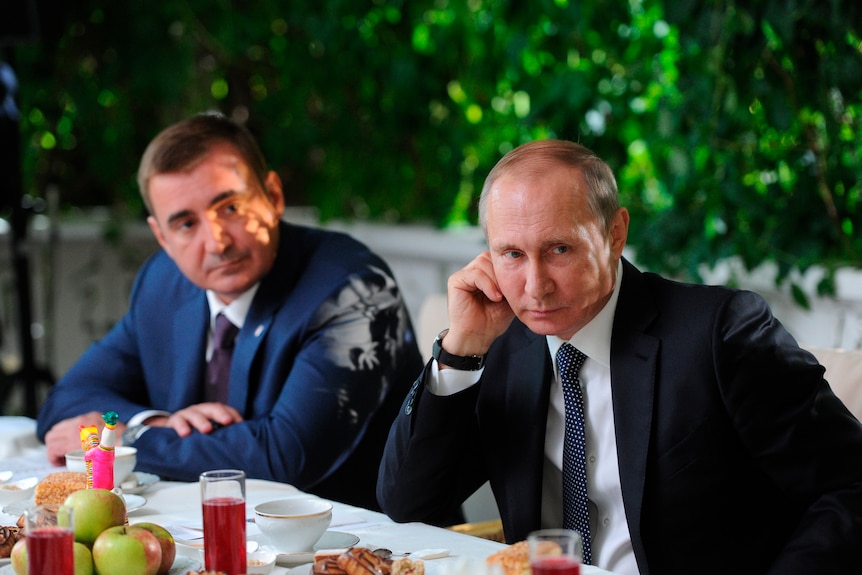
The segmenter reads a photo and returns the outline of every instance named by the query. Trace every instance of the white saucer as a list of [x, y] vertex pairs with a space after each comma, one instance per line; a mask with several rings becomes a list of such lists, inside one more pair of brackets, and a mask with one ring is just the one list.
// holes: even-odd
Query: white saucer
[[143, 507], [147, 503], [147, 499], [142, 496], [133, 494], [123, 493], [123, 497], [125, 501], [127, 509], [127, 513], [134, 511]]
[[[124, 494], [139, 494], [145, 491], [160, 481], [160, 477], [154, 474], [142, 472], [133, 472], [122, 482], [120, 486]], [[129, 479], [134, 479], [134, 482]]]
[[[13, 502], [2, 508], [2, 513], [15, 517], [22, 515], [26, 509], [34, 505], [34, 500], [32, 496], [29, 498]], [[123, 497], [125, 501], [127, 509], [127, 514], [143, 507], [147, 502], [146, 498], [139, 495], [123, 493]]]
[[284, 553], [280, 552], [266, 542], [268, 541], [262, 534], [258, 535], [250, 536], [248, 540], [256, 540], [261, 543], [260, 549], [263, 551], [275, 552], [277, 555], [276, 564], [280, 566], [291, 567], [308, 564], [313, 562], [314, 552], [319, 550], [347, 548], [352, 546], [359, 542], [360, 538], [354, 534], [337, 531], [326, 531], [321, 538], [314, 546], [312, 550], [306, 552], [290, 553]]

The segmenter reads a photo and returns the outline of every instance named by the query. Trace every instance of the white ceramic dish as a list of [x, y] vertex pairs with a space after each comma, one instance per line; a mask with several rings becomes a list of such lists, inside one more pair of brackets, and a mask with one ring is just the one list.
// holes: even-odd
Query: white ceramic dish
[[34, 477], [24, 479], [0, 484], [0, 505], [6, 505], [16, 501], [32, 498], [38, 478]]
[[280, 566], [290, 567], [312, 563], [315, 551], [319, 550], [348, 548], [359, 542], [359, 537], [353, 534], [339, 531], [326, 531], [311, 551], [295, 553], [281, 553], [272, 548], [263, 534], [250, 536], [249, 540], [257, 541], [261, 543], [260, 548], [263, 551], [277, 553], [276, 564]]
[[[12, 516], [19, 516], [23, 514], [26, 509], [35, 504], [32, 495], [26, 499], [18, 500], [4, 506], [2, 510], [3, 513]], [[139, 495], [131, 494], [122, 494], [127, 506], [127, 513], [130, 513], [145, 506], [147, 502], [146, 498]]]
[[[246, 575], [268, 575], [274, 568], [276, 564], [277, 554], [273, 552], [258, 551], [256, 544], [248, 546], [247, 555], [248, 566], [247, 566]], [[198, 548], [201, 564], [205, 563], [205, 557], [203, 548]], [[255, 543], [252, 541], [248, 541], [249, 544]]]
[[279, 553], [289, 554], [309, 550], [320, 539], [331, 523], [332, 517], [332, 503], [319, 499], [291, 498], [272, 500], [257, 504], [254, 508], [255, 524]]

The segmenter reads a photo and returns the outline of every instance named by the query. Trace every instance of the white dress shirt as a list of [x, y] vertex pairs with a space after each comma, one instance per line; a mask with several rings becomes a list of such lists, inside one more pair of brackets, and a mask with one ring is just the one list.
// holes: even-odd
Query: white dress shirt
[[[214, 347], [213, 343], [215, 330], [215, 318], [221, 312], [240, 330], [244, 323], [254, 297], [260, 284], [258, 283], [228, 304], [224, 304], [210, 289], [206, 291], [207, 300], [209, 305], [210, 315], [206, 354], [207, 362], [211, 358]], [[132, 416], [126, 425], [130, 427], [141, 424], [149, 418], [157, 416], [170, 416], [170, 413], [160, 410], [145, 410]]]
[[[569, 342], [588, 357], [578, 373], [583, 393], [586, 421], [586, 447], [588, 491], [590, 506], [592, 559], [596, 566], [623, 575], [635, 575], [639, 573], [632, 548], [628, 524], [622, 500], [610, 380], [610, 339], [622, 276], [622, 264], [619, 262], [616, 286], [608, 303], [592, 321], [574, 335]], [[562, 485], [561, 481], [565, 420], [565, 405], [556, 362], [556, 352], [564, 341], [554, 336], [547, 336], [548, 351], [554, 359], [555, 377], [551, 390], [545, 444], [546, 468], [543, 497], [543, 527], [560, 527], [562, 519]], [[450, 395], [463, 390], [479, 381], [482, 371], [439, 370], [437, 363], [433, 361], [427, 389], [437, 395]]]

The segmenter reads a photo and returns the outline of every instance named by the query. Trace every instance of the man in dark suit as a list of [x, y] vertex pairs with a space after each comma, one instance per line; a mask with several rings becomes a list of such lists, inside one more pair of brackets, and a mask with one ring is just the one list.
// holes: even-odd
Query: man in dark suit
[[[280, 178], [270, 170], [249, 131], [219, 115], [200, 115], [165, 129], [146, 149], [139, 171], [139, 185], [148, 208], [150, 226], [163, 249], [144, 265], [135, 282], [128, 312], [102, 340], [94, 344], [56, 385], [38, 415], [38, 433], [46, 442], [50, 460], [61, 465], [64, 453], [80, 447], [78, 425], [101, 422], [99, 414], [110, 409], [120, 413], [122, 441], [138, 448], [138, 468], [171, 479], [195, 481], [202, 471], [219, 468], [242, 468], [250, 477], [281, 481], [327, 497], [367, 507], [377, 508], [374, 485], [386, 435], [414, 374], [422, 363], [402, 296], [387, 265], [363, 245], [345, 235], [282, 223], [284, 200]], [[224, 314], [237, 328], [226, 387], [216, 377], [205, 379], [208, 357], [214, 355], [216, 317]]]
[[620, 574], [801, 573], [862, 573], [862, 426], [832, 393], [815, 358], [801, 348], [772, 315], [764, 300], [752, 292], [677, 283], [640, 271], [622, 257], [630, 219], [618, 202], [616, 183], [609, 167], [590, 151], [574, 143], [551, 140], [526, 144], [507, 154], [488, 175], [480, 201], [480, 219], [490, 248], [448, 280], [449, 331], [438, 336], [432, 360], [416, 381], [390, 434], [380, 472], [377, 496], [385, 512], [398, 521], [421, 520], [439, 509], [456, 506], [489, 479], [509, 542], [523, 540], [531, 530], [568, 524], [570, 507], [563, 496], [576, 473], [566, 473], [563, 452], [576, 441], [566, 440], [568, 416], [556, 350], [571, 344], [586, 356], [579, 373], [585, 416], [582, 463], [586, 470], [586, 532], [593, 564]]

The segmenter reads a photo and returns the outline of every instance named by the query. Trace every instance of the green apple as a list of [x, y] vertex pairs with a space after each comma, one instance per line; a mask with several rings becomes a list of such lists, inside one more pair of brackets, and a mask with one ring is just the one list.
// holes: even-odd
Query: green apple
[[109, 490], [103, 489], [83, 489], [72, 493], [66, 497], [64, 504], [73, 508], [74, 537], [76, 541], [91, 546], [102, 531], [112, 527], [124, 525], [126, 516], [126, 510], [125, 503], [121, 496]]
[[16, 575], [28, 575], [27, 558], [26, 538], [21, 538], [16, 542], [11, 551], [10, 558], [12, 568]]
[[96, 573], [100, 575], [157, 575], [161, 564], [161, 547], [158, 540], [149, 530], [132, 525], [112, 527], [99, 534], [94, 543], [92, 552]]
[[174, 562], [176, 557], [176, 545], [173, 536], [162, 526], [155, 523], [147, 522], [134, 523], [134, 526], [146, 529], [152, 533], [156, 538], [161, 546], [162, 556], [161, 564], [157, 575], [163, 575], [167, 574]]
[[[74, 572], [75, 575], [94, 575], [94, 566], [91, 552], [88, 547], [83, 544], [78, 542], [73, 542]], [[12, 568], [16, 575], [28, 575], [28, 564], [26, 542], [26, 538], [21, 538], [13, 547], [10, 557]]]
[[82, 543], [75, 542], [73, 543], [74, 563], [74, 575], [94, 575], [94, 565], [92, 555], [90, 549]]

